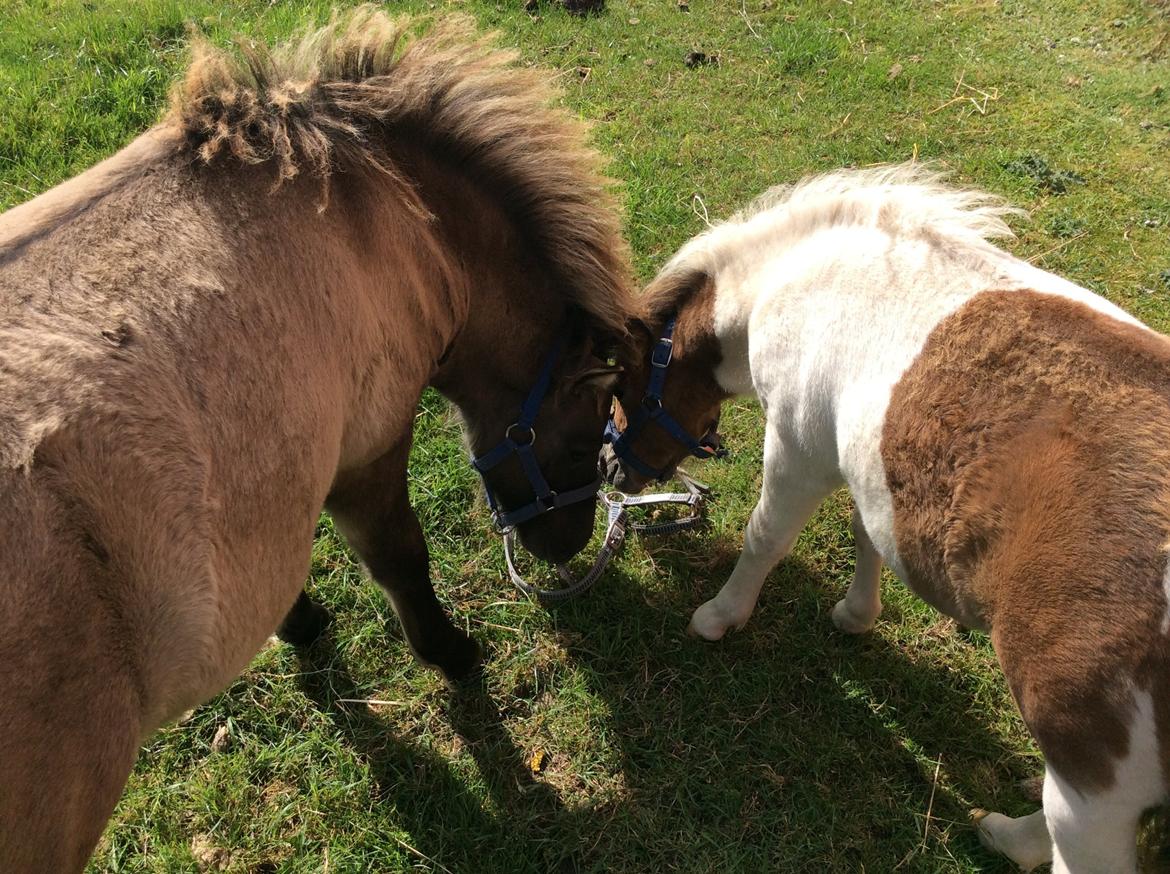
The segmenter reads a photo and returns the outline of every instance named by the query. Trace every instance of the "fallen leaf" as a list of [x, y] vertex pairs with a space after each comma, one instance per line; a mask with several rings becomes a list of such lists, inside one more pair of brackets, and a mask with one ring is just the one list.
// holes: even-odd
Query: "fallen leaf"
[[231, 854], [227, 849], [215, 846], [211, 841], [210, 837], [205, 835], [196, 835], [191, 844], [191, 852], [200, 871], [223, 871], [231, 864]]
[[231, 731], [229, 725], [225, 724], [218, 728], [211, 743], [212, 750], [216, 752], [223, 752], [231, 746], [232, 742]]

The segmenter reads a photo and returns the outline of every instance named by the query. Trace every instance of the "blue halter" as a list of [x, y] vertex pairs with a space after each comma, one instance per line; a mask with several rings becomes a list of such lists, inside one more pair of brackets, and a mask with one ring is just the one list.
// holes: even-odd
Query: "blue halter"
[[673, 316], [668, 321], [650, 356], [651, 372], [647, 387], [637, 411], [629, 418], [624, 432], [619, 431], [611, 415], [606, 427], [603, 439], [610, 444], [616, 456], [643, 476], [660, 481], [670, 479], [671, 468], [654, 468], [636, 455], [630, 444], [647, 424], [654, 423], [664, 430], [677, 442], [686, 448], [691, 456], [703, 459], [726, 457], [728, 451], [720, 446], [717, 435], [713, 428], [697, 440], [690, 434], [663, 408], [662, 396], [667, 370], [673, 355], [673, 333], [676, 320]]
[[[537, 437], [533, 425], [550, 384], [553, 371], [564, 345], [561, 341], [549, 354], [537, 379], [522, 406], [519, 419], [507, 427], [503, 440], [483, 455], [471, 457], [471, 463], [481, 476], [489, 505], [498, 530], [507, 531], [537, 516], [564, 506], [593, 498], [601, 486], [601, 476], [587, 484], [565, 492], [557, 493], [551, 489], [541, 471], [533, 449]], [[513, 455], [517, 456], [534, 494], [534, 500], [518, 509], [507, 511], [503, 510], [486, 478], [486, 473]]]

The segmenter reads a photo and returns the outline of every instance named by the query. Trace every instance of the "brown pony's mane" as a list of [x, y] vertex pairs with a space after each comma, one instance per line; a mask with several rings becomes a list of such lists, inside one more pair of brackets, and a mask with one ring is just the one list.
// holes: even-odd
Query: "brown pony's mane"
[[[492, 37], [477, 35], [470, 19], [458, 16], [438, 22], [420, 36], [411, 36], [412, 22], [396, 21], [372, 6], [363, 6], [292, 42], [274, 47], [242, 42], [238, 56], [197, 41], [189, 70], [175, 89], [166, 123], [176, 126], [193, 157], [210, 166], [230, 158], [239, 164], [272, 166], [280, 182], [305, 171], [325, 179], [337, 168], [364, 164], [401, 181], [383, 142], [397, 130], [476, 172], [498, 196], [561, 283], [566, 297], [606, 330], [623, 335], [631, 285], [628, 257], [608, 179], [600, 173], [600, 156], [585, 145], [584, 123], [549, 104], [555, 94], [544, 71], [515, 67], [516, 52], [495, 50]], [[416, 198], [411, 206], [424, 210]]]

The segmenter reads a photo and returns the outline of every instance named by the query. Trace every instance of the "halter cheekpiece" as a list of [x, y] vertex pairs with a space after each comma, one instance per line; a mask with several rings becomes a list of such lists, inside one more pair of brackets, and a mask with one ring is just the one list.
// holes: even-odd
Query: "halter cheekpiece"
[[702, 459], [726, 457], [728, 451], [720, 445], [718, 436], [713, 428], [697, 439], [684, 429], [664, 408], [662, 394], [667, 372], [673, 353], [673, 334], [677, 317], [672, 316], [667, 322], [650, 356], [651, 373], [645, 392], [637, 409], [628, 419], [625, 431], [619, 431], [611, 414], [603, 437], [612, 447], [614, 455], [642, 475], [660, 482], [670, 479], [670, 468], [655, 468], [636, 455], [630, 444], [649, 423], [655, 424], [688, 450], [690, 455]]
[[[522, 406], [519, 418], [505, 430], [504, 438], [494, 447], [483, 455], [471, 457], [471, 463], [481, 476], [489, 506], [498, 530], [507, 531], [542, 514], [570, 504], [591, 499], [596, 495], [601, 484], [601, 474], [585, 485], [560, 493], [551, 489], [541, 470], [533, 449], [537, 437], [534, 424], [550, 384], [553, 372], [564, 347], [562, 340], [550, 351], [536, 380]], [[514, 455], [517, 457], [535, 497], [531, 502], [513, 510], [503, 510], [487, 480], [486, 473]]]

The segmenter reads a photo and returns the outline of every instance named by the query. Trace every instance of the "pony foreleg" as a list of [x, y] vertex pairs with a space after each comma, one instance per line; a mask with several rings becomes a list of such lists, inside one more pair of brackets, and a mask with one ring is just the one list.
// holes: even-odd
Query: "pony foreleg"
[[414, 655], [424, 664], [438, 669], [449, 682], [458, 682], [473, 673], [480, 661], [480, 647], [467, 633], [454, 626], [435, 594], [429, 575], [429, 556], [421, 526], [410, 504], [407, 491], [406, 466], [410, 442], [408, 438], [399, 447], [363, 469], [346, 475], [344, 482], [336, 485], [326, 505], [339, 529], [362, 560], [370, 574], [387, 595], [401, 623], [404, 635]]
[[847, 633], [856, 634], [868, 631], [872, 628], [882, 609], [880, 597], [880, 577], [882, 560], [867, 533], [859, 512], [855, 509], [852, 516], [851, 526], [855, 542], [855, 574], [844, 598], [837, 602], [831, 613], [832, 620], [838, 629]]
[[328, 609], [314, 601], [306, 592], [302, 591], [278, 628], [277, 637], [281, 640], [294, 646], [301, 647], [309, 646], [317, 640], [332, 621], [332, 617]]
[[718, 640], [730, 629], [740, 629], [747, 621], [753, 612], [766, 576], [790, 551], [801, 530], [828, 492], [823, 487], [810, 485], [807, 477], [795, 475], [782, 442], [775, 438], [770, 428], [766, 435], [764, 456], [765, 478], [759, 502], [753, 511], [745, 532], [744, 547], [731, 576], [716, 596], [699, 607], [693, 614], [688, 631], [707, 640]]

